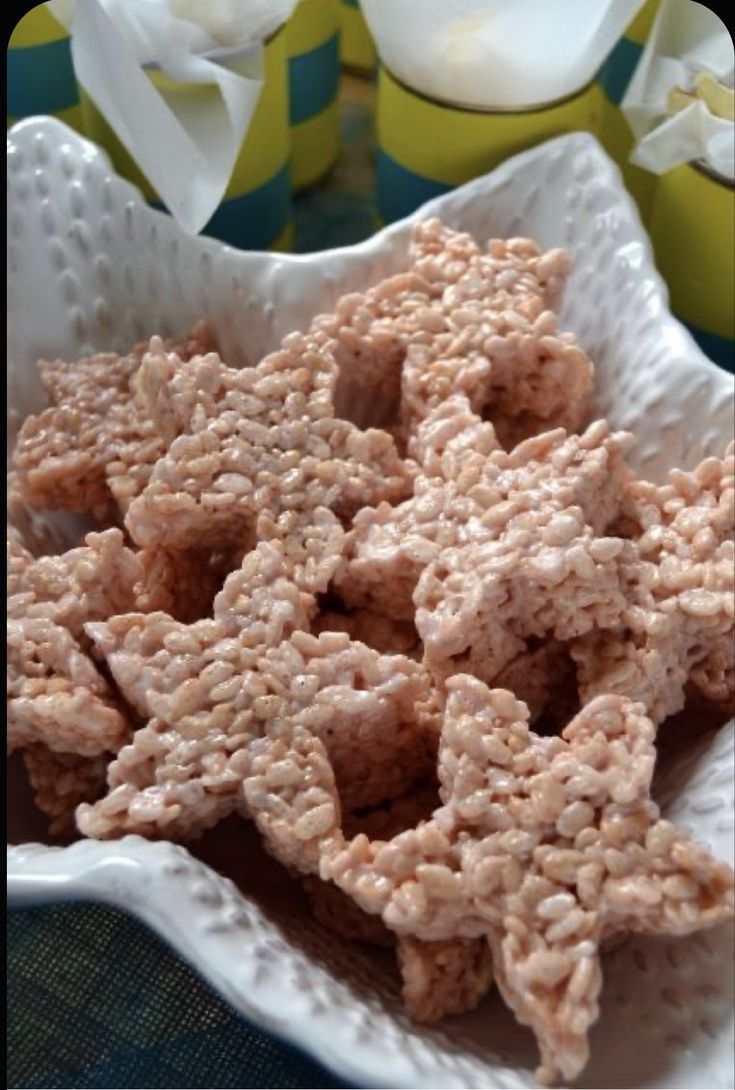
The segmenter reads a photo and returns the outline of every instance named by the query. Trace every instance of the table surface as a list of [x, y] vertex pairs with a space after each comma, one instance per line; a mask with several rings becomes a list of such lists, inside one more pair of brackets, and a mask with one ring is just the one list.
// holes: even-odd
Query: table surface
[[[258, 1032], [242, 1019], [144, 925], [118, 911], [97, 905], [58, 905], [9, 911], [7, 936], [8, 1088], [182, 1088], [329, 1088], [346, 1086], [298, 1051]], [[339, 162], [323, 183], [294, 199], [295, 247], [301, 253], [359, 242], [373, 233], [376, 226], [373, 156], [373, 86], [370, 81], [344, 75], [341, 86], [342, 153]]]

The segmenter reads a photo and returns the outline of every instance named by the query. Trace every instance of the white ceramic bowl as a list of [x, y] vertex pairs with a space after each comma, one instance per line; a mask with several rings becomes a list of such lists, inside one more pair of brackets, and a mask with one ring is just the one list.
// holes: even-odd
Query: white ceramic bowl
[[[258, 1025], [292, 1040], [346, 1079], [363, 1086], [496, 1088], [532, 1086], [537, 1053], [529, 1032], [518, 1028], [494, 992], [477, 1012], [432, 1029], [413, 1027], [402, 1014], [390, 958], [334, 941], [314, 924], [242, 822], [214, 831], [195, 852], [238, 878], [240, 889], [181, 847], [129, 837], [117, 842], [83, 841], [62, 849], [29, 842], [41, 828], [24, 798], [21, 778], [13, 766], [10, 779], [11, 811], [8, 886], [11, 902], [89, 897], [125, 907], [152, 925], [240, 1011]], [[184, 237], [168, 217], [150, 210], [96, 149], [56, 121], [38, 118], [18, 125], [8, 133], [9, 395], [11, 433], [21, 417], [44, 404], [34, 365], [40, 355], [73, 358], [92, 349], [124, 349], [149, 332], [176, 333], [201, 316], [211, 322], [229, 359], [252, 362], [343, 294], [402, 268], [410, 227], [404, 220], [357, 247], [305, 256], [237, 252], [209, 239]], [[511, 160], [493, 173], [429, 204], [423, 210], [482, 237], [520, 233], [571, 251], [576, 265], [563, 304], [563, 323], [575, 331], [597, 364], [597, 411], [640, 438], [632, 461], [641, 472], [656, 479], [671, 465], [693, 466], [704, 454], [720, 453], [732, 429], [733, 381], [708, 361], [668, 311], [666, 291], [652, 264], [650, 247], [617, 171], [591, 136], [564, 136]], [[592, 1059], [578, 1085], [593, 1087], [733, 1088], [732, 927], [725, 927], [682, 941], [635, 938], [607, 959], [602, 1018], [592, 1033]], [[724, 859], [733, 857], [733, 722], [669, 760], [658, 791], [666, 810]]]

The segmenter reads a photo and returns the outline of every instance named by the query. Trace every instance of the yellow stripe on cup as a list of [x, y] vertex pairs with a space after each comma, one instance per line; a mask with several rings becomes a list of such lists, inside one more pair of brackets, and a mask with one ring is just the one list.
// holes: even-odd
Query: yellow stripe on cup
[[598, 131], [602, 92], [594, 81], [573, 96], [548, 107], [520, 112], [482, 112], [439, 103], [410, 90], [381, 66], [379, 74], [377, 105], [378, 166], [377, 174], [378, 206], [383, 222], [391, 222], [411, 212], [426, 200], [491, 170], [508, 157], [554, 136], [577, 130]]
[[315, 183], [324, 177], [335, 163], [339, 153], [339, 111], [336, 99], [327, 109], [293, 127], [292, 133], [291, 173], [293, 190], [297, 192]]
[[[269, 40], [264, 49], [264, 83], [250, 127], [233, 169], [222, 203], [202, 232], [244, 249], [282, 249], [288, 247], [290, 216], [290, 180], [289, 169], [290, 143], [285, 32], [283, 28]], [[117, 172], [137, 186], [150, 203], [158, 204], [159, 197], [89, 97], [83, 89], [82, 96], [86, 133], [107, 151]], [[211, 96], [220, 97], [214, 85], [177, 84], [158, 70], [149, 70], [150, 79], [170, 97], [174, 95], [194, 96], [203, 103]], [[227, 58], [227, 67], [238, 71], [238, 56]]]
[[360, 73], [371, 74], [374, 70], [377, 63], [377, 54], [373, 39], [357, 0], [341, 0], [341, 32], [340, 55], [341, 62], [345, 67]]
[[700, 332], [720, 340], [725, 357], [715, 360], [732, 370], [735, 333], [735, 188], [693, 165], [683, 164], [654, 179], [655, 185], [648, 226], [658, 268], [668, 285], [673, 312], [696, 333]]
[[651, 30], [660, 6], [661, 0], [647, 0], [627, 28], [624, 36], [630, 40], [644, 46]]
[[289, 108], [291, 128], [291, 175], [294, 191], [318, 181], [333, 165], [339, 152], [339, 118], [337, 104], [339, 65], [339, 0], [301, 0], [286, 27], [289, 77]]
[[45, 4], [39, 4], [26, 13], [15, 26], [8, 43], [7, 52], [7, 125], [27, 117], [42, 114], [55, 116], [78, 131], [82, 131], [82, 115], [77, 84], [72, 63], [69, 36], [66, 30], [51, 14]]

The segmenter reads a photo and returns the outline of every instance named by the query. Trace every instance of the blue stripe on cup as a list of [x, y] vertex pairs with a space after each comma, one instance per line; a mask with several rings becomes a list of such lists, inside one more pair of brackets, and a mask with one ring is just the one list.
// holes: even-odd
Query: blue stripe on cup
[[377, 200], [379, 213], [384, 223], [391, 223], [409, 214], [426, 201], [450, 191], [453, 187], [416, 173], [403, 166], [380, 147], [377, 153]]
[[16, 118], [21, 118], [39, 114], [54, 114], [78, 104], [79, 95], [71, 57], [70, 42], [67, 37], [51, 42], [32, 46], [7, 48], [7, 113]]
[[267, 183], [243, 195], [225, 199], [202, 232], [241, 249], [266, 249], [276, 241], [288, 224], [291, 207], [291, 190], [288, 163], [284, 165]]
[[350, 7], [359, 8], [359, 0], [343, 0], [343, 3]]
[[307, 52], [291, 57], [289, 61], [289, 79], [290, 121], [292, 125], [304, 121], [326, 109], [333, 101], [337, 92], [339, 65], [339, 35], [336, 34], [321, 45]]
[[623, 97], [639, 60], [644, 47], [638, 43], [622, 37], [617, 43], [607, 58], [603, 63], [598, 73], [598, 81], [609, 99], [615, 104], [619, 104]]
[[[224, 199], [201, 233], [206, 236], [216, 238], [238, 249], [265, 250], [276, 241], [288, 225], [291, 211], [291, 189], [288, 163], [284, 165], [267, 183], [243, 195]], [[168, 212], [164, 205], [157, 201], [151, 201], [150, 205], [160, 211]]]

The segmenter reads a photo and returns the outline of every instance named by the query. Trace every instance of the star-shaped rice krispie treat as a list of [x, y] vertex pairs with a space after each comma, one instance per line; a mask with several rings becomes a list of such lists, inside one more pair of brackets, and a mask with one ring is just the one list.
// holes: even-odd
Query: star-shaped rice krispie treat
[[136, 589], [144, 573], [138, 557], [124, 545], [122, 532], [115, 529], [87, 535], [84, 545], [64, 553], [34, 558], [25, 548], [11, 526], [7, 538], [8, 553], [7, 624], [8, 654], [8, 751], [41, 742], [53, 751], [91, 757], [117, 749], [130, 730], [123, 712], [107, 682], [88, 653], [89, 644], [84, 633], [85, 621], [101, 620], [136, 607]]
[[395, 502], [411, 492], [412, 471], [398, 456], [391, 436], [374, 428], [366, 431], [335, 417], [330, 402], [336, 371], [328, 337], [292, 334], [284, 340], [283, 347], [253, 368], [228, 369], [214, 353], [182, 363], [155, 346], [144, 358], [138, 387], [161, 431], [182, 429], [189, 413], [188, 431], [175, 438], [166, 454], [156, 463], [148, 485], [128, 509], [126, 523], [133, 539], [143, 546], [155, 544], [176, 549], [210, 546], [220, 549], [251, 547], [258, 540], [282, 540], [295, 575], [310, 592], [324, 590], [339, 558], [343, 537], [340, 519], [348, 519], [363, 505], [384, 499]]
[[544, 253], [528, 239], [491, 240], [484, 251], [468, 234], [455, 232], [435, 218], [415, 225], [409, 252], [410, 270], [385, 280], [361, 294], [353, 293], [340, 300], [333, 314], [318, 316], [311, 328], [326, 332], [337, 341], [336, 357], [341, 372], [334, 401], [341, 416], [388, 426], [401, 421], [403, 435], [411, 435], [429, 410], [453, 394], [465, 393], [475, 411], [491, 419], [506, 446], [541, 430], [559, 426], [574, 430], [582, 424], [591, 390], [593, 367], [572, 333], [561, 332], [554, 310], [571, 267], [569, 257], [558, 249]]
[[[123, 512], [148, 479], [153, 464], [165, 449], [161, 436], [135, 395], [134, 381], [146, 345], [139, 345], [126, 355], [103, 353], [74, 362], [40, 361], [40, 378], [51, 402], [51, 407], [24, 420], [13, 456], [20, 488], [27, 502], [42, 509], [87, 512], [102, 521], [118, 510]], [[198, 323], [185, 337], [167, 343], [181, 358], [207, 351], [213, 344], [211, 334], [203, 323]]]
[[[626, 438], [612, 435], [601, 421], [578, 437], [551, 432], [522, 444], [509, 455], [490, 456], [497, 474], [483, 474], [476, 486], [485, 493], [487, 505], [477, 524], [471, 519], [464, 540], [445, 546], [422, 572], [414, 593], [416, 627], [423, 641], [425, 661], [437, 681], [455, 673], [469, 672], [490, 683], [529, 646], [529, 641], [551, 639], [564, 644], [586, 632], [618, 626], [626, 602], [621, 589], [620, 562], [629, 547], [622, 539], [604, 536], [625, 472], [622, 456]], [[600, 493], [590, 492], [591, 479], [598, 478]], [[621, 469], [617, 474], [611, 467], [617, 458]]]
[[594, 423], [580, 437], [555, 430], [525, 441], [508, 454], [496, 447], [492, 427], [472, 415], [464, 398], [455, 398], [435, 409], [421, 426], [413, 449], [422, 467], [411, 498], [398, 506], [361, 510], [347, 536], [345, 558], [335, 577], [335, 588], [347, 603], [405, 620], [413, 618], [424, 645], [425, 660], [436, 679], [467, 670], [490, 682], [540, 638], [566, 642], [590, 629], [618, 625], [625, 602], [620, 585], [619, 558], [633, 547], [604, 533], [618, 513], [624, 485], [629, 475], [623, 457], [632, 437], [624, 433], [611, 433], [605, 421]]
[[571, 647], [578, 669], [582, 698], [603, 692], [617, 692], [644, 703], [656, 724], [684, 707], [686, 684], [691, 682], [708, 701], [731, 708], [733, 697], [735, 586], [735, 446], [730, 445], [723, 459], [707, 458], [691, 473], [673, 470], [664, 486], [638, 481], [629, 483], [622, 511], [636, 549], [621, 566], [627, 603], [619, 627], [611, 632], [590, 633]]
[[349, 841], [336, 834], [323, 845], [321, 874], [352, 895], [364, 910], [377, 914], [396, 932], [429, 942], [485, 937], [492, 948], [495, 980], [520, 1022], [534, 1029], [541, 1053], [540, 1081], [578, 1076], [588, 1057], [588, 1028], [596, 1021], [602, 978], [598, 949], [605, 938], [625, 931], [683, 936], [733, 915], [733, 871], [661, 817], [649, 794], [655, 759], [655, 728], [640, 705], [615, 695], [597, 697], [556, 737], [541, 738], [528, 729], [529, 710], [507, 690], [491, 690], [469, 675], [456, 675], [447, 681], [448, 696], [438, 758], [442, 804], [429, 819], [387, 841], [372, 841], [362, 834]]
[[[130, 614], [86, 627], [125, 698], [147, 721], [109, 767], [107, 796], [93, 807], [80, 807], [78, 824], [84, 834], [108, 838], [128, 831], [185, 838], [209, 827], [233, 810], [253, 816], [272, 852], [284, 863], [305, 871], [313, 869], [320, 836], [339, 819], [340, 802], [347, 812], [401, 793], [430, 767], [431, 747], [415, 705], [427, 696], [428, 680], [418, 664], [400, 655], [385, 656], [349, 639], [346, 633], [324, 633], [317, 638], [306, 631], [316, 603], [291, 581], [282, 547], [264, 543], [244, 559], [243, 572], [232, 573], [215, 601], [214, 618], [186, 626], [162, 614]], [[291, 798], [306, 767], [312, 786]], [[312, 817], [319, 810], [318, 829]]]

